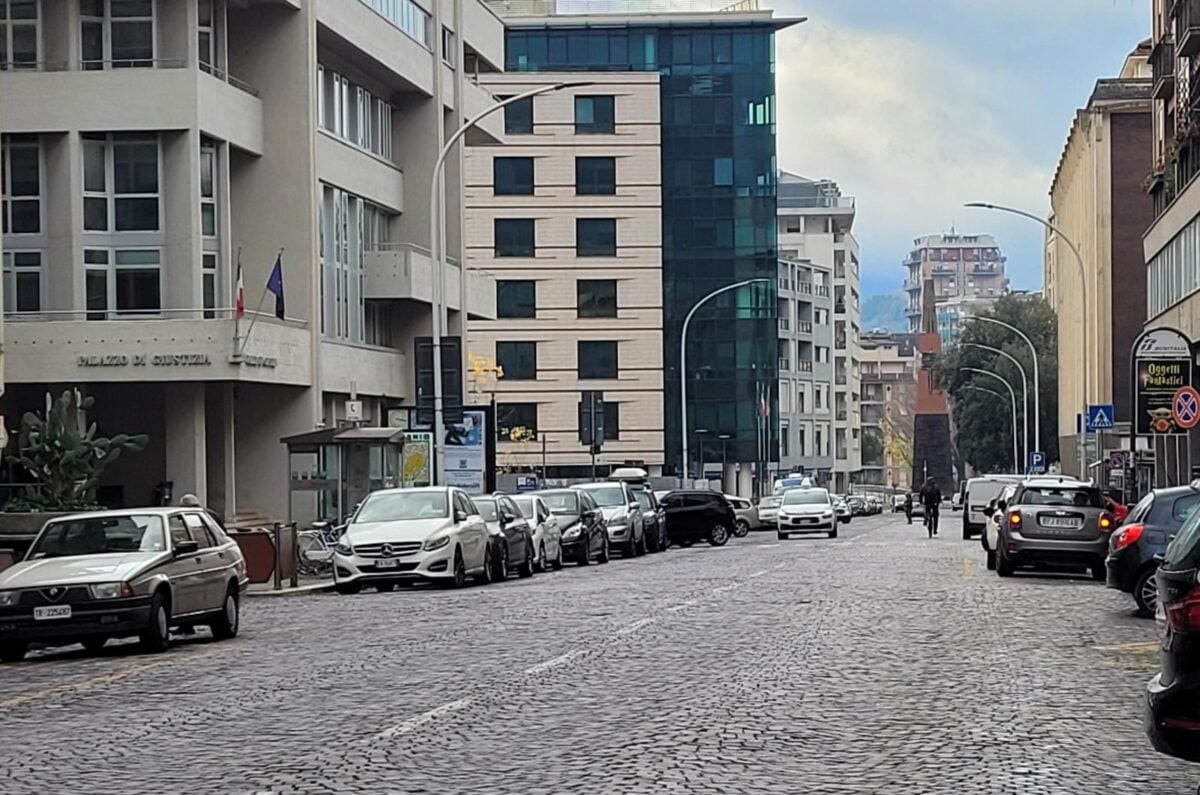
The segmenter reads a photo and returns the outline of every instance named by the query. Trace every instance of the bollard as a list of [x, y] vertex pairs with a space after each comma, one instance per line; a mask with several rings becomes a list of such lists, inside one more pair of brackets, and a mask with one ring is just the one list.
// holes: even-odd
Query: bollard
[[277, 522], [273, 524], [274, 568], [274, 590], [278, 591], [282, 589], [282, 576], [281, 565], [282, 561], [281, 550], [281, 524]]
[[298, 536], [297, 523], [293, 522], [289, 524], [289, 547], [291, 555], [292, 563], [290, 574], [290, 583], [292, 588], [297, 588], [299, 584], [298, 575]]

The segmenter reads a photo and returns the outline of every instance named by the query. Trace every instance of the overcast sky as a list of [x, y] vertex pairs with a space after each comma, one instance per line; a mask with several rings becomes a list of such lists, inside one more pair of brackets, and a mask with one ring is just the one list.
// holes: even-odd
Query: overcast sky
[[1048, 189], [1075, 110], [1085, 103], [1096, 79], [1116, 75], [1125, 57], [1149, 32], [1150, 0], [767, 0], [780, 17], [808, 16], [808, 21], [780, 32], [777, 38], [778, 146], [780, 168], [811, 177], [835, 179], [857, 202], [856, 233], [862, 247], [862, 290], [865, 295], [897, 289], [904, 274], [899, 264], [915, 236], [955, 229], [961, 233], [993, 233], [1006, 254], [1014, 289], [1040, 289], [1043, 229], [1029, 221], [960, 206], [973, 199], [1011, 204], [1042, 215], [1048, 210]]

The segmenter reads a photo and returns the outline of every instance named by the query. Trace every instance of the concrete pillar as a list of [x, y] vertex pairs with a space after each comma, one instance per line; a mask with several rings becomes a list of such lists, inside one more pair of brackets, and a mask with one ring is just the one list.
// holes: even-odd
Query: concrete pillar
[[166, 385], [164, 390], [165, 408], [165, 428], [166, 480], [173, 482], [173, 493], [176, 503], [183, 494], [190, 493], [196, 495], [203, 505], [207, 502], [207, 484], [205, 414], [205, 397], [203, 384], [172, 383]]
[[737, 466], [735, 462], [728, 462], [723, 466], [722, 481], [727, 493], [742, 497], [751, 497], [750, 492], [742, 490], [738, 477]]
[[[738, 473], [736, 493], [740, 496], [746, 496], [753, 495], [753, 482], [752, 465], [747, 462], [742, 462]], [[770, 484], [766, 484], [769, 490]]]

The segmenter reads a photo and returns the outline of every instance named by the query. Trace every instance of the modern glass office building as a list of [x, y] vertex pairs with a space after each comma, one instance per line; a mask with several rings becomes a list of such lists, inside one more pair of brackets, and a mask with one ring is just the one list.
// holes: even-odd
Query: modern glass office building
[[774, 34], [792, 22], [772, 19], [770, 12], [721, 12], [701, 14], [607, 15], [511, 16], [493, 3], [507, 24], [506, 70], [520, 72], [657, 71], [661, 80], [662, 254], [664, 332], [666, 461], [678, 466], [681, 454], [679, 362], [682, 324], [689, 310], [712, 291], [739, 281], [760, 278], [765, 282], [717, 296], [693, 317], [688, 334], [690, 469], [695, 472], [701, 449], [707, 461], [771, 462], [777, 448], [777, 226]]

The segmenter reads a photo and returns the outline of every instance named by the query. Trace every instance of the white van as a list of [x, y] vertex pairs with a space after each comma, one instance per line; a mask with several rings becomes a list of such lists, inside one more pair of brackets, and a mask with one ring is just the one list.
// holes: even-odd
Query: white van
[[998, 496], [1006, 485], [1020, 481], [1022, 477], [1011, 475], [992, 475], [968, 479], [965, 487], [962, 507], [963, 513], [962, 538], [968, 539], [983, 532], [987, 521], [986, 509], [989, 503]]

